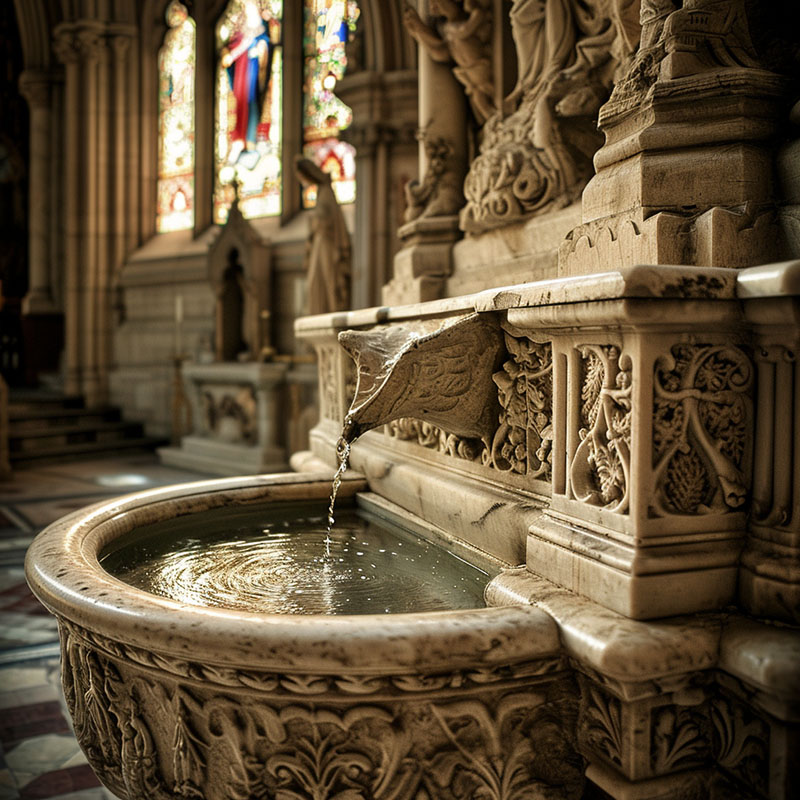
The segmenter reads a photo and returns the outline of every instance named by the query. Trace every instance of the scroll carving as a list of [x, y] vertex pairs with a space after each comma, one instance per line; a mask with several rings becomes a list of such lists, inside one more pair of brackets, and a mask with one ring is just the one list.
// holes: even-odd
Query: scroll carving
[[492, 442], [489, 461], [498, 470], [515, 472], [539, 480], [550, 481], [552, 474], [552, 350], [550, 343], [536, 343], [526, 337], [518, 338], [505, 333], [506, 349], [511, 357], [503, 365], [503, 369], [493, 375], [501, 407], [500, 426]]
[[672, 347], [671, 355], [658, 358], [655, 369], [653, 423], [653, 499], [650, 511], [652, 517], [673, 514], [691, 515], [728, 512], [742, 507], [748, 490], [746, 477], [747, 441], [752, 415], [753, 370], [748, 356], [738, 348], [728, 346], [683, 344]]
[[632, 360], [615, 346], [587, 345], [579, 349], [582, 361], [581, 399], [579, 436], [581, 440], [570, 465], [571, 486], [576, 500], [619, 513], [627, 513], [629, 504], [632, 419], [631, 393], [632, 389]]
[[448, 216], [456, 214], [463, 204], [463, 195], [458, 177], [459, 171], [453, 163], [453, 145], [443, 137], [432, 136], [423, 129], [417, 132], [417, 139], [423, 143], [427, 160], [426, 172], [421, 181], [413, 179], [407, 183], [404, 190], [406, 202], [405, 222], [410, 222], [416, 219], [434, 216]]
[[467, 202], [461, 214], [461, 228], [468, 233], [478, 233], [519, 221], [531, 215], [559, 208], [577, 200], [588, 178], [593, 174], [592, 157], [602, 142], [596, 130], [596, 113], [609, 94], [616, 69], [638, 42], [638, 3], [624, 0], [609, 4], [603, 0], [579, 3], [574, 0], [514, 0], [511, 11], [511, 24], [518, 60], [518, 83], [505, 103], [504, 114], [496, 113], [485, 123], [479, 156], [473, 162], [463, 188]]
[[420, 446], [437, 451], [445, 455], [470, 461], [480, 461], [485, 448], [484, 444], [478, 439], [458, 436], [454, 434], [450, 434], [441, 428], [424, 421], [410, 418], [403, 418], [390, 422], [387, 426], [388, 435], [401, 440], [413, 441]]

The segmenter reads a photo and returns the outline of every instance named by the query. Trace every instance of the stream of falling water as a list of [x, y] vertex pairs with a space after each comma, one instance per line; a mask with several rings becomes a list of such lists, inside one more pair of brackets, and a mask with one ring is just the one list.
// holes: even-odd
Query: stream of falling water
[[343, 476], [348, 466], [348, 460], [352, 444], [342, 437], [337, 444], [337, 452], [339, 463], [338, 467], [333, 479], [327, 518], [327, 527], [325, 541], [326, 553], [326, 557], [330, 559], [331, 532], [335, 521], [334, 514], [335, 501], [342, 481]]

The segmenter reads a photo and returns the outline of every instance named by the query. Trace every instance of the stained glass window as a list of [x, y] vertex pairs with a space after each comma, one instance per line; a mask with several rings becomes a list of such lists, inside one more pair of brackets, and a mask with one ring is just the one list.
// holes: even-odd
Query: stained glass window
[[281, 210], [281, 141], [282, 57], [281, 36], [282, 0], [231, 0], [219, 20], [216, 31], [218, 62], [216, 84], [214, 222], [224, 223], [238, 188], [239, 206], [245, 219], [279, 214]]
[[183, 4], [174, 0], [167, 6], [166, 19], [169, 28], [158, 56], [159, 78], [159, 124], [157, 206], [157, 231], [164, 232], [192, 228], [194, 220], [194, 116], [195, 25]]
[[[355, 0], [305, 0], [304, 29], [304, 154], [332, 176], [333, 189], [340, 203], [352, 202], [355, 198], [355, 149], [339, 138], [340, 131], [352, 123], [352, 110], [334, 95], [335, 83], [345, 74], [346, 64], [345, 47], [348, 37], [355, 29], [360, 11]], [[315, 204], [316, 188], [312, 187], [304, 190], [304, 204], [307, 208]]]

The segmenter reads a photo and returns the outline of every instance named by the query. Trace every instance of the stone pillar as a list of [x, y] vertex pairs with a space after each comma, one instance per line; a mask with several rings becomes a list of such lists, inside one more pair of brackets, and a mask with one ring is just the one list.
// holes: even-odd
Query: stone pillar
[[345, 76], [337, 85], [335, 94], [353, 110], [353, 124], [343, 132], [343, 137], [355, 147], [357, 187], [353, 244], [352, 308], [358, 308], [379, 304], [382, 287], [391, 273], [391, 262], [397, 249], [396, 230], [402, 215], [403, 205], [401, 186], [416, 167], [414, 132], [416, 125], [417, 74], [406, 70], [383, 73], [364, 71]]
[[79, 289], [81, 266], [81, 245], [80, 241], [81, 217], [80, 199], [82, 195], [81, 186], [82, 155], [81, 136], [81, 112], [82, 104], [80, 52], [75, 34], [71, 26], [55, 30], [55, 47], [57, 55], [65, 66], [65, 81], [64, 150], [66, 154], [64, 189], [64, 236], [65, 240], [64, 253], [65, 272], [64, 293], [65, 333], [65, 390], [68, 395], [81, 393], [82, 359], [80, 344], [80, 335], [82, 310]]
[[777, 130], [787, 81], [780, 76], [761, 67], [750, 39], [744, 0], [687, 0], [678, 7], [653, 0], [641, 0], [641, 46], [599, 114], [599, 126], [605, 135], [605, 145], [594, 155], [595, 174], [582, 195], [582, 223], [568, 237], [559, 251], [559, 275], [574, 275], [639, 264], [679, 264], [703, 266], [746, 267], [776, 259], [779, 236], [774, 214], [773, 146], [770, 140]]
[[754, 353], [758, 377], [754, 458], [753, 508], [749, 521], [749, 536], [741, 559], [739, 590], [741, 604], [753, 614], [796, 624], [800, 623], [800, 367], [797, 362], [800, 348], [800, 262], [796, 261], [741, 271], [738, 283], [747, 318], [754, 328]]
[[52, 262], [51, 229], [51, 211], [53, 199], [51, 184], [51, 92], [52, 76], [47, 73], [27, 71], [21, 75], [19, 87], [30, 108], [30, 162], [29, 187], [29, 289], [22, 306], [23, 314], [54, 314], [59, 310], [53, 292], [51, 277]]
[[[454, 77], [451, 64], [440, 63], [432, 58], [425, 45], [421, 43], [418, 49], [419, 112], [419, 179], [406, 187], [406, 223], [397, 231], [404, 248], [395, 257], [393, 279], [384, 287], [383, 300], [386, 304], [403, 304], [434, 299], [443, 296], [445, 282], [452, 269], [452, 246], [461, 235], [458, 226], [458, 213], [464, 203], [463, 184], [468, 165], [467, 106], [463, 87]], [[432, 25], [425, 0], [420, 3], [420, 17]]]
[[735, 599], [738, 558], [745, 536], [751, 465], [755, 373], [735, 291], [735, 273], [730, 270], [665, 267], [638, 267], [618, 275], [610, 292], [595, 284], [605, 296], [602, 303], [577, 301], [593, 284], [576, 284], [574, 294], [566, 286], [563, 306], [535, 305], [550, 298], [524, 300], [528, 307], [508, 309], [506, 331], [519, 341], [520, 359], [532, 349], [528, 342], [550, 340], [552, 348], [552, 424], [532, 445], [538, 459], [552, 470], [552, 501], [528, 532], [527, 564], [530, 571], [633, 619], [648, 619], [724, 607]]

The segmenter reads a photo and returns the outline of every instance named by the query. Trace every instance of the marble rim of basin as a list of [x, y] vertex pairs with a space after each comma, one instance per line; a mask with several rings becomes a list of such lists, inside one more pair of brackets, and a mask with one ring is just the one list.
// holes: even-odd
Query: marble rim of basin
[[[307, 669], [401, 672], [421, 667], [430, 672], [518, 662], [560, 651], [556, 627], [548, 615], [536, 609], [507, 607], [378, 615], [289, 615], [254, 613], [189, 605], [137, 589], [108, 574], [98, 562], [98, 554], [113, 540], [138, 526], [227, 505], [326, 499], [331, 488], [327, 477], [287, 475], [206, 481], [140, 492], [74, 512], [49, 526], [36, 538], [26, 557], [26, 575], [36, 597], [60, 619], [127, 646], [140, 647], [190, 660], [264, 670]], [[361, 479], [343, 482], [340, 498], [350, 498], [367, 487]]]

